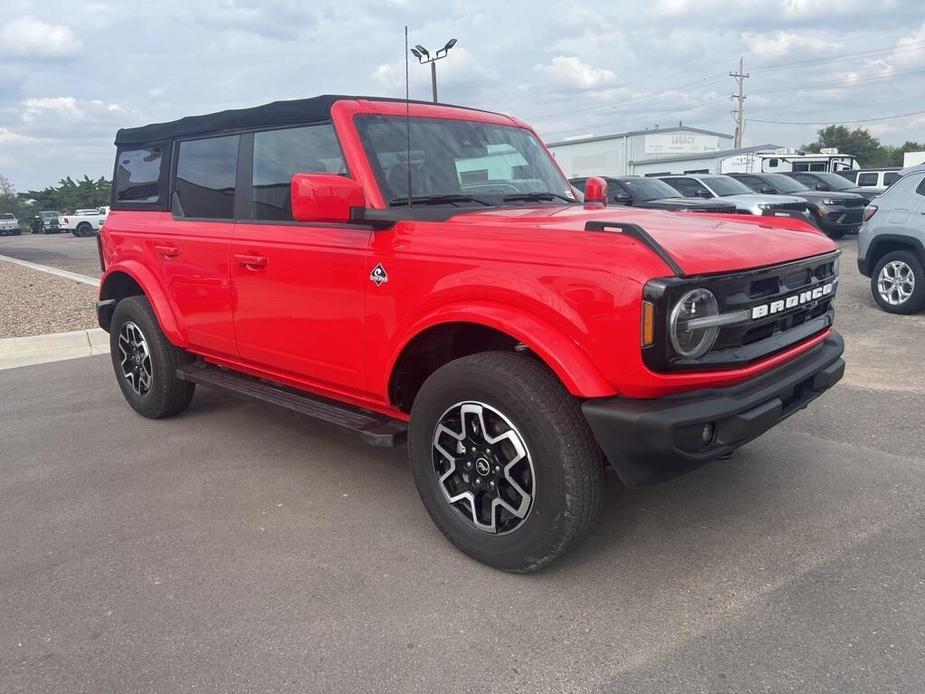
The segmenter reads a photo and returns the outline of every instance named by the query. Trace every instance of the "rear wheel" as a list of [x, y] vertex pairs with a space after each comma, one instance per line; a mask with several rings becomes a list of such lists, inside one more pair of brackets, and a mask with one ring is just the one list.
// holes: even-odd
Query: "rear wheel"
[[79, 237], [88, 237], [92, 235], [92, 226], [88, 223], [85, 222], [78, 225], [75, 231], [75, 235]]
[[163, 334], [148, 300], [142, 296], [132, 296], [118, 302], [113, 313], [110, 329], [110, 343], [112, 364], [121, 390], [129, 405], [141, 415], [153, 419], [158, 419], [176, 414], [189, 407], [195, 388], [195, 384], [180, 380], [176, 374], [178, 365], [191, 362], [192, 358], [187, 353], [174, 347]]
[[409, 456], [414, 479], [423, 502], [434, 523], [457, 548], [481, 562], [506, 571], [525, 573], [541, 568], [571, 548], [589, 529], [601, 508], [602, 456], [576, 401], [544, 366], [525, 355], [503, 352], [488, 352], [460, 358], [442, 367], [427, 379], [413, 403], [409, 436]]
[[922, 263], [916, 254], [910, 251], [895, 251], [887, 254], [877, 262], [871, 275], [871, 288], [874, 299], [884, 311], [897, 314], [910, 314], [925, 308], [925, 273]]

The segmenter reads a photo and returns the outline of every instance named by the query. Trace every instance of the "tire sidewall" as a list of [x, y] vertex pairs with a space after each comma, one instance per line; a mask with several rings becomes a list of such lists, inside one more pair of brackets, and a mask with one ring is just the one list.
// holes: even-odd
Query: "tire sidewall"
[[[440, 529], [464, 552], [487, 564], [507, 570], [522, 570], [523, 558], [534, 556], [538, 559], [555, 550], [559, 542], [564, 542], [566, 532], [563, 512], [567, 506], [567, 483], [562, 467], [557, 464], [563, 452], [550, 424], [530, 400], [504, 379], [490, 373], [476, 373], [455, 373], [448, 379], [444, 378], [441, 388], [435, 391], [424, 386], [415, 401], [409, 431], [409, 456], [416, 485], [426, 508]], [[521, 525], [509, 533], [496, 535], [479, 530], [466, 521], [447, 501], [434, 470], [432, 448], [433, 433], [442, 414], [453, 405], [467, 401], [478, 401], [490, 406], [502, 413], [519, 432], [530, 454], [535, 475], [533, 505]]]
[[[919, 312], [925, 305], [925, 270], [920, 260], [914, 253], [907, 251], [895, 251], [885, 255], [877, 262], [871, 275], [871, 290], [874, 300], [881, 309], [889, 313], [904, 315]], [[911, 268], [915, 282], [913, 293], [906, 301], [898, 305], [889, 304], [881, 297], [878, 286], [880, 274], [884, 266], [893, 261], [902, 261]]]

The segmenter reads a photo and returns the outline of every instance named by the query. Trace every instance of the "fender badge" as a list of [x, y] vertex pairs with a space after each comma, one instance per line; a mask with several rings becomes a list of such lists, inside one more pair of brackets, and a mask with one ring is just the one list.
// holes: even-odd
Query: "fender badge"
[[372, 271], [369, 277], [371, 281], [375, 283], [377, 287], [389, 281], [388, 280], [388, 276], [384, 268], [381, 263], [378, 263]]

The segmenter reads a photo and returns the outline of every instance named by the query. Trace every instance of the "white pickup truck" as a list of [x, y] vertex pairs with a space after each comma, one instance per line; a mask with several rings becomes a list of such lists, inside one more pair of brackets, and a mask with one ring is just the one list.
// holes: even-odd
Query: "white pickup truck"
[[61, 215], [58, 218], [61, 231], [70, 231], [75, 237], [86, 237], [93, 236], [99, 233], [101, 227], [109, 212], [109, 206], [104, 206], [97, 208], [78, 209], [73, 214]]

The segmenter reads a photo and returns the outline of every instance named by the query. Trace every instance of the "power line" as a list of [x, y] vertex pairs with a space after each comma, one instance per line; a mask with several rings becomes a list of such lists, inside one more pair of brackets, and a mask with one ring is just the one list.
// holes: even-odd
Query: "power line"
[[885, 75], [852, 78], [823, 82], [817, 82], [758, 92], [753, 92], [753, 96], [795, 91], [803, 89], [816, 88], [824, 89], [843, 84], [850, 84], [863, 83], [880, 80], [886, 80], [905, 75], [925, 72], [925, 67], [895, 72]]
[[863, 51], [825, 58], [804, 60], [787, 63], [760, 66], [752, 69], [766, 72], [775, 70], [788, 69], [792, 67], [801, 67], [807, 65], [813, 65], [831, 62], [839, 62], [847, 59], [875, 55], [882, 53], [899, 53], [925, 49], [925, 41], [920, 41], [901, 48], [887, 47], [876, 49], [870, 49]]
[[849, 124], [873, 122], [925, 114], [925, 111], [911, 112], [886, 116], [852, 120], [845, 120], [837, 119], [822, 121], [802, 122], [780, 121], [757, 119], [746, 119], [750, 122], [786, 125], [816, 125], [839, 124]]

